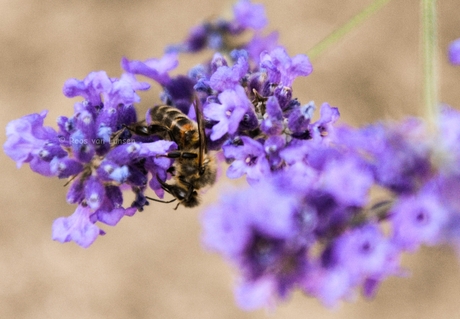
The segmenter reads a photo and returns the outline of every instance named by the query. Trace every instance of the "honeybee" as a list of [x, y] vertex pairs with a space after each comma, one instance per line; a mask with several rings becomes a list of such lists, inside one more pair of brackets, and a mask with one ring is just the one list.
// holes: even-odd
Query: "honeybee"
[[138, 135], [144, 136], [159, 135], [164, 138], [168, 138], [177, 144], [178, 149], [161, 156], [176, 159], [170, 172], [173, 176], [173, 183], [169, 184], [163, 181], [157, 176], [156, 177], [164, 191], [172, 195], [174, 199], [170, 201], [163, 201], [147, 197], [146, 198], [152, 200], [167, 203], [177, 200], [179, 202], [175, 209], [181, 204], [185, 207], [194, 207], [200, 204], [200, 197], [197, 191], [202, 188], [213, 185], [216, 180], [217, 170], [214, 157], [208, 153], [204, 128], [204, 119], [199, 99], [195, 98], [193, 105], [195, 110], [196, 118], [196, 122], [191, 119], [174, 106], [162, 105], [155, 106], [148, 111], [150, 120], [148, 125], [136, 125], [127, 128]]

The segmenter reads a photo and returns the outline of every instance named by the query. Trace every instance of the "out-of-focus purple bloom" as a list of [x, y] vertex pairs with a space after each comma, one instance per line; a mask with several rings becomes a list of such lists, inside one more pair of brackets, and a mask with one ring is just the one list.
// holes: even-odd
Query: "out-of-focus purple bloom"
[[167, 53], [160, 59], [149, 59], [143, 62], [136, 60], [129, 61], [128, 59], [124, 58], [122, 59], [121, 66], [125, 71], [130, 73], [143, 75], [152, 79], [156, 81], [162, 85], [166, 85], [170, 78], [168, 72], [176, 68], [178, 64], [177, 53]]
[[261, 29], [265, 27], [267, 23], [264, 6], [260, 4], [253, 4], [248, 0], [241, 0], [234, 5], [234, 14], [236, 23], [243, 28], [251, 28], [257, 30]]
[[249, 183], [254, 183], [267, 176], [270, 172], [270, 166], [267, 159], [263, 145], [246, 136], [242, 136], [241, 139], [243, 143], [243, 146], [228, 145], [224, 145], [223, 149], [225, 157], [228, 159], [234, 159], [227, 171], [227, 176], [230, 178], [238, 178], [246, 174]]
[[219, 122], [212, 127], [212, 132], [210, 138], [214, 141], [220, 138], [227, 133], [231, 135], [235, 133], [244, 115], [252, 106], [245, 93], [244, 89], [240, 86], [236, 86], [234, 90], [226, 90], [219, 94], [218, 97], [220, 104], [216, 103], [209, 103], [204, 106], [204, 115], [208, 118]]
[[409, 119], [401, 123], [387, 124], [379, 123], [368, 126], [358, 130], [343, 128], [336, 134], [337, 142], [342, 143], [358, 152], [366, 154], [363, 158], [367, 160], [374, 173], [375, 180], [378, 184], [391, 190], [399, 194], [414, 192], [421, 183], [426, 182], [430, 175], [432, 169], [430, 161], [430, 151], [425, 128], [422, 122], [415, 119]]
[[364, 163], [353, 157], [349, 156], [344, 156], [337, 160], [327, 161], [323, 169], [320, 182], [322, 190], [326, 191], [333, 195], [336, 200], [344, 205], [355, 206], [363, 206], [369, 201], [368, 194], [374, 181], [372, 173], [369, 168]]
[[192, 28], [191, 29], [188, 36], [187, 40], [185, 41], [186, 47], [187, 45], [186, 50], [189, 52], [197, 52], [205, 48], [205, 47], [207, 43], [207, 31], [205, 27], [206, 26], [200, 25]]
[[446, 224], [448, 219], [448, 213], [432, 190], [428, 191], [425, 191], [413, 196], [401, 197], [391, 210], [390, 219], [393, 230], [393, 241], [403, 249], [414, 251], [422, 244], [433, 245], [439, 242], [442, 238], [442, 231]]
[[326, 307], [332, 307], [336, 305], [339, 300], [349, 298], [354, 295], [352, 281], [348, 272], [344, 269], [339, 267], [337, 268], [324, 268], [319, 265], [316, 265], [311, 267], [301, 282], [301, 287], [306, 293], [319, 299]]
[[337, 264], [344, 268], [349, 273], [350, 277], [356, 284], [363, 284], [366, 277], [381, 278], [395, 273], [395, 269], [391, 265], [391, 261], [396, 250], [392, 247], [390, 242], [383, 234], [379, 227], [374, 224], [366, 224], [366, 225], [356, 228], [346, 233], [337, 239], [334, 245], [334, 249], [337, 256]]
[[276, 278], [267, 276], [259, 279], [255, 281], [245, 281], [241, 280], [238, 284], [235, 290], [235, 296], [237, 304], [244, 310], [255, 310], [261, 308], [272, 308], [276, 305], [277, 301], [277, 285]]
[[442, 175], [460, 175], [460, 156], [460, 113], [456, 110], [446, 105], [444, 105], [439, 113], [438, 122], [439, 135], [434, 144], [434, 164], [439, 168]]
[[260, 56], [262, 52], [266, 51], [270, 52], [278, 46], [279, 33], [275, 31], [264, 37], [256, 33], [253, 38], [248, 43], [245, 47], [254, 64], [258, 65], [260, 61]]
[[[202, 220], [204, 231], [204, 243], [210, 248], [219, 252], [240, 268], [242, 272], [242, 280], [237, 292], [237, 299], [243, 307], [250, 309], [268, 304], [275, 297], [285, 298], [305, 270], [305, 247], [296, 245], [293, 239], [297, 237], [298, 231], [296, 221], [297, 201], [295, 197], [277, 191], [267, 182], [255, 188], [251, 188], [241, 192], [227, 194], [222, 199], [222, 205], [209, 208], [205, 213]], [[259, 285], [272, 287], [269, 291], [262, 293]]]
[[452, 64], [456, 65], [460, 65], [460, 38], [451, 42], [448, 49], [448, 54], [449, 60]]

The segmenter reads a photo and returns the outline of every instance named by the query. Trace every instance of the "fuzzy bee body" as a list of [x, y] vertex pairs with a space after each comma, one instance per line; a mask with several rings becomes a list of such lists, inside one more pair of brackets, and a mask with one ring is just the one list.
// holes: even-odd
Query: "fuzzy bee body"
[[144, 135], [151, 135], [158, 134], [175, 142], [179, 148], [175, 151], [171, 151], [164, 156], [175, 159], [172, 170], [173, 182], [169, 184], [157, 178], [163, 189], [177, 199], [179, 203], [186, 207], [194, 207], [200, 204], [200, 198], [198, 190], [207, 186], [211, 186], [215, 182], [217, 173], [214, 157], [208, 154], [206, 144], [202, 112], [196, 99], [194, 104], [197, 120], [196, 122], [191, 119], [179, 110], [173, 106], [163, 105], [156, 106], [150, 109], [148, 113], [149, 119], [147, 119], [148, 125], [134, 129]]

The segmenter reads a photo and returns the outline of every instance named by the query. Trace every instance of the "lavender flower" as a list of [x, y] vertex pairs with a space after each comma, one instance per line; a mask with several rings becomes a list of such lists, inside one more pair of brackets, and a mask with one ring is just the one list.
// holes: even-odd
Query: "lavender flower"
[[204, 115], [208, 118], [218, 122], [212, 127], [211, 140], [216, 140], [227, 134], [234, 134], [238, 128], [239, 124], [246, 112], [248, 112], [251, 108], [251, 104], [246, 95], [244, 89], [240, 86], [236, 86], [235, 89], [226, 90], [219, 94], [218, 97], [220, 103], [209, 103], [204, 106]]
[[404, 249], [411, 251], [415, 251], [422, 244], [433, 245], [439, 243], [442, 238], [442, 231], [446, 225], [448, 218], [448, 213], [443, 205], [434, 193], [423, 190], [420, 194], [408, 197], [403, 197], [399, 199], [394, 208], [392, 208], [390, 220], [393, 226], [393, 239], [395, 243]]
[[278, 40], [279, 36], [278, 32], [274, 31], [264, 37], [256, 33], [252, 39], [248, 43], [245, 48], [248, 52], [249, 55], [257, 66], [260, 62], [260, 57], [261, 53], [265, 51], [270, 52], [278, 46]]
[[150, 78], [156, 81], [160, 84], [163, 85], [167, 84], [170, 78], [168, 72], [176, 68], [178, 64], [177, 54], [173, 53], [169, 53], [164, 55], [161, 59], [149, 59], [144, 62], [135, 60], [131, 61], [125, 58], [122, 59], [121, 65], [123, 69], [127, 72], [135, 74], [140, 74]]
[[[297, 77], [310, 75], [314, 69], [306, 55], [289, 56], [285, 48], [278, 44], [278, 33], [273, 32], [264, 37], [267, 22], [263, 6], [246, 0], [240, 0], [234, 7], [233, 20], [217, 19], [192, 28], [184, 43], [169, 47], [162, 58], [143, 61], [122, 59], [121, 66], [127, 72], [119, 78], [111, 78], [103, 71], [91, 72], [84, 80], [70, 79], [64, 83], [63, 92], [66, 97], [82, 97], [83, 101], [75, 102], [73, 115], [58, 117], [56, 130], [43, 125], [47, 112], [28, 115], [7, 124], [4, 150], [20, 167], [25, 163], [42, 175], [68, 179], [67, 202], [78, 205], [72, 216], [59, 218], [53, 223], [52, 238], [60, 242], [73, 241], [83, 247], [89, 247], [98, 236], [106, 234], [96, 222], [114, 226], [124, 217], [143, 210], [151, 198], [146, 193], [149, 187], [160, 198], [173, 189], [186, 187], [189, 195], [197, 192], [183, 179], [183, 174], [202, 175], [203, 171], [178, 169], [171, 157], [181, 155], [177, 160], [181, 165], [188, 161], [198, 168], [195, 148], [217, 151], [228, 164], [227, 177], [238, 178], [245, 175], [250, 187], [225, 193], [220, 202], [208, 208], [202, 217], [204, 245], [222, 255], [240, 271], [235, 295], [238, 303], [244, 309], [272, 307], [298, 289], [330, 306], [353, 296], [359, 288], [367, 298], [373, 296], [381, 282], [390, 276], [402, 274], [399, 264], [402, 251], [416, 251], [421, 245], [452, 244], [460, 251], [460, 167], [460, 111], [444, 106], [438, 119], [436, 132], [429, 131], [421, 120], [409, 119], [396, 123], [380, 122], [356, 129], [340, 124], [338, 108], [322, 103], [318, 120], [314, 121], [315, 102], [303, 104], [294, 97], [292, 86]], [[145, 120], [138, 121], [135, 104], [141, 102], [137, 91], [150, 89], [150, 84], [136, 80], [136, 75], [143, 75], [159, 83], [164, 91], [160, 95], [163, 103], [178, 110], [179, 117], [170, 124], [153, 122], [148, 111]], [[193, 68], [185, 75], [170, 76], [169, 72], [177, 67], [180, 52], [194, 53], [206, 48], [215, 51], [210, 61]], [[449, 59], [454, 64], [460, 64], [460, 43], [457, 39], [449, 46]], [[194, 124], [184, 120], [185, 116], [204, 124], [204, 141], [195, 141], [197, 132]], [[371, 188], [382, 188], [389, 196], [377, 203], [370, 196]], [[192, 135], [190, 146], [174, 143], [177, 129], [181, 135]], [[129, 205], [125, 204], [122, 190], [132, 190], [136, 199]], [[247, 44], [238, 36], [250, 31]], [[205, 118], [199, 118], [193, 103], [202, 110]], [[173, 176], [175, 182], [165, 184]], [[389, 231], [383, 232], [383, 222]]]
[[235, 20], [238, 25], [243, 28], [251, 28], [256, 30], [261, 29], [265, 27], [267, 23], [264, 6], [260, 4], [251, 4], [250, 0], [240, 0], [236, 5], [235, 3], [234, 10]]
[[[88, 247], [102, 231], [94, 224], [98, 221], [114, 226], [124, 215], [132, 216], [137, 209], [142, 209], [146, 202], [141, 205], [135, 202], [128, 208], [123, 207], [123, 199], [120, 187], [125, 184], [135, 188], [137, 193], [142, 193], [146, 190], [148, 172], [166, 179], [166, 171], [171, 165], [171, 159], [156, 158], [175, 148], [175, 143], [168, 141], [150, 141], [136, 144], [134, 137], [122, 139], [125, 126], [137, 122], [136, 112], [132, 104], [140, 100], [135, 91], [149, 89], [149, 84], [137, 82], [132, 75], [125, 74], [119, 79], [109, 78], [104, 71], [90, 73], [84, 80], [71, 79], [65, 82], [63, 93], [69, 97], [82, 96], [86, 100], [75, 103], [74, 109], [75, 113], [72, 117], [60, 117], [58, 121], [59, 131], [43, 126], [43, 120], [46, 115], [46, 110], [40, 114], [33, 114], [11, 122], [7, 128], [8, 139], [4, 145], [5, 152], [17, 162], [18, 167], [29, 161], [32, 169], [46, 176], [57, 176], [61, 178], [70, 178], [71, 182], [67, 196], [68, 203], [79, 204], [73, 216], [57, 219], [53, 226], [53, 238], [62, 242], [71, 240], [84, 247]], [[161, 185], [150, 183], [158, 194], [163, 195]], [[144, 162], [148, 162], [148, 169], [143, 168]]]
[[219, 251], [242, 271], [242, 276], [237, 293], [237, 299], [242, 307], [246, 309], [252, 309], [268, 304], [277, 297], [285, 298], [298, 278], [303, 273], [305, 265], [304, 246], [297, 246], [295, 240], [298, 233], [296, 221], [296, 199], [286, 194], [280, 194], [268, 184], [263, 184], [260, 189], [250, 189], [243, 193], [237, 193], [229, 194], [223, 198], [223, 207], [212, 207], [203, 215], [204, 241], [209, 248]]
[[[214, 90], [219, 91], [223, 91], [229, 89], [236, 89], [236, 88], [240, 81], [245, 75], [248, 70], [248, 65], [247, 61], [245, 57], [239, 57], [237, 61], [231, 68], [224, 64], [218, 67], [211, 77], [209, 83], [210, 87]], [[214, 59], [222, 57], [220, 57], [216, 55]], [[216, 63], [214, 60], [214, 64]]]
[[263, 145], [256, 141], [244, 136], [241, 137], [243, 145], [237, 146], [230, 144], [223, 147], [225, 157], [234, 160], [227, 171], [227, 176], [230, 178], [238, 178], [246, 174], [248, 182], [252, 183], [256, 182], [263, 177], [270, 173], [270, 169]]
[[71, 217], [61, 217], [55, 220], [53, 224], [52, 239], [63, 243], [70, 241], [74, 241], [79, 245], [86, 248], [90, 246], [99, 235], [103, 235], [105, 233], [94, 224], [90, 219], [91, 214], [91, 208], [80, 205]]
[[282, 47], [277, 47], [271, 51], [262, 53], [260, 58], [261, 67], [267, 69], [269, 76], [270, 82], [277, 83], [282, 86], [291, 86], [295, 78], [299, 76], [308, 76], [313, 70], [311, 63], [306, 55], [298, 55], [292, 58], [287, 55], [286, 50]]
[[23, 118], [12, 121], [7, 125], [6, 130], [7, 140], [3, 146], [4, 152], [14, 160], [19, 169], [23, 163], [29, 163], [32, 170], [45, 176], [50, 176], [54, 175], [51, 171], [49, 164], [50, 159], [55, 157], [62, 158], [66, 153], [58, 146], [59, 144], [56, 131], [52, 128], [43, 126], [44, 119], [48, 111], [43, 111], [39, 114], [33, 114], [25, 116]]
[[460, 65], [460, 39], [455, 39], [457, 40], [452, 41], [449, 46], [448, 53], [449, 60], [452, 64], [456, 65]]

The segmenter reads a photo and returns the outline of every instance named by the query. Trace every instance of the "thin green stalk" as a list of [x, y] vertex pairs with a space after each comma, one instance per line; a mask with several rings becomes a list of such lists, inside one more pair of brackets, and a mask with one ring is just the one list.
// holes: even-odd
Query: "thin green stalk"
[[422, 0], [422, 39], [423, 61], [423, 95], [425, 114], [426, 118], [432, 127], [437, 120], [438, 112], [438, 71], [437, 40], [437, 31], [436, 8], [436, 0]]
[[391, 0], [376, 0], [370, 5], [365, 9], [355, 16], [344, 25], [338, 29], [333, 32], [317, 44], [311, 49], [306, 52], [309, 58], [313, 60], [319, 56], [329, 47], [337, 42], [343, 37], [363, 22], [372, 15], [378, 11]]

